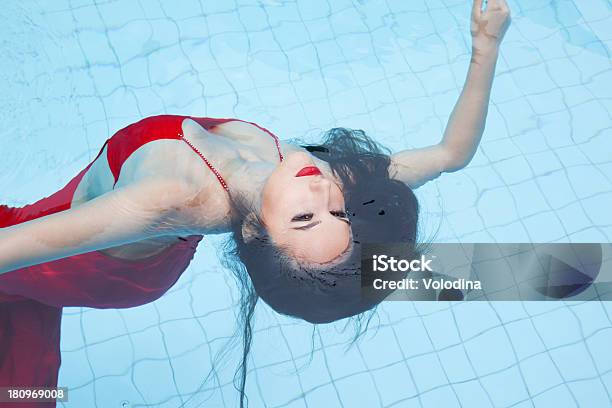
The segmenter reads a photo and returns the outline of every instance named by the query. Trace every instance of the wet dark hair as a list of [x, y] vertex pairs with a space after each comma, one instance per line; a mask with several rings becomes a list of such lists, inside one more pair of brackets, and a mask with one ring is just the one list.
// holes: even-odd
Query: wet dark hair
[[[328, 163], [337, 178], [341, 181], [346, 207], [352, 230], [353, 242], [349, 253], [340, 256], [339, 260], [318, 265], [302, 264], [274, 245], [258, 216], [251, 211], [248, 204], [233, 196], [232, 238], [228, 243], [224, 264], [233, 271], [241, 290], [241, 302], [239, 312], [243, 348], [242, 361], [237, 370], [234, 383], [240, 394], [240, 407], [244, 406], [247, 363], [252, 337], [252, 319], [259, 297], [278, 313], [299, 318], [315, 324], [331, 322], [353, 316], [356, 330], [361, 332], [363, 312], [374, 309], [389, 293], [381, 291], [379, 297], [362, 298], [360, 284], [361, 254], [360, 247], [362, 243], [404, 242], [415, 255], [419, 205], [415, 196], [407, 185], [391, 178], [389, 172], [390, 152], [366, 135], [364, 131], [344, 128], [334, 128], [325, 133], [321, 145], [303, 146], [312, 154]], [[249, 219], [255, 232], [254, 236], [245, 241], [241, 230], [245, 219]]]

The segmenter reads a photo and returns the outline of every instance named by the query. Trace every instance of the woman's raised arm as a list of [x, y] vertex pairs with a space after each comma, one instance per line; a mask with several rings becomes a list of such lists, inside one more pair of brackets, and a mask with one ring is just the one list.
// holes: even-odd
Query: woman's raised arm
[[104, 249], [157, 236], [177, 234], [180, 227], [175, 221], [181, 217], [175, 213], [189, 190], [186, 186], [174, 180], [149, 180], [119, 188], [72, 208], [23, 223], [0, 229], [0, 274], [17, 269], [91, 251]]
[[505, 0], [489, 0], [486, 10], [482, 11], [483, 0], [475, 0], [472, 9], [471, 31], [472, 37], [472, 56], [464, 87], [448, 121], [442, 140], [439, 144], [423, 148], [403, 151], [392, 155], [391, 176], [406, 183], [413, 189], [437, 177], [443, 172], [453, 172], [465, 167], [475, 154], [483, 133], [488, 109], [490, 93], [499, 50], [499, 46], [510, 23], [510, 12]]

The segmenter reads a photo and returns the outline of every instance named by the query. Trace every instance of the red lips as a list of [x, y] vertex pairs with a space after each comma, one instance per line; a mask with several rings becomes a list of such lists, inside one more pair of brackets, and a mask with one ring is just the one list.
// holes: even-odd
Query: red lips
[[303, 168], [297, 173], [295, 177], [301, 177], [308, 176], [321, 175], [321, 172], [318, 167], [314, 166], [308, 166]]

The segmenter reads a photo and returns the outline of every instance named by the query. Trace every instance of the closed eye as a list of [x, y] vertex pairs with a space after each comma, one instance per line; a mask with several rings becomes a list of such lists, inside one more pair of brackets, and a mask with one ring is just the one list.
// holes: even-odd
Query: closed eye
[[[294, 216], [291, 220], [291, 222], [304, 222], [311, 221], [313, 218], [314, 214], [312, 213], [304, 213]], [[344, 211], [330, 211], [330, 212], [333, 216], [338, 218], [342, 221], [344, 221], [350, 224], [347, 213]]]
[[348, 218], [348, 214], [344, 211], [330, 211], [330, 213], [334, 216], [347, 223], [350, 225], [351, 223], [349, 219]]
[[298, 222], [309, 221], [313, 218], [313, 214], [311, 213], [302, 213], [304, 214], [299, 214], [295, 216], [290, 220], [293, 222]]

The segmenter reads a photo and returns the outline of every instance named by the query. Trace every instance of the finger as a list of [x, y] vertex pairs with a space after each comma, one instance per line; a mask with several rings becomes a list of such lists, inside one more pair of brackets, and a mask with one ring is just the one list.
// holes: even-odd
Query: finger
[[507, 0], [496, 0], [499, 5], [503, 11], [509, 11], [509, 7], [506, 1]]
[[487, 5], [487, 10], [495, 11], [499, 11], [508, 10], [508, 7], [505, 1], [506, 0], [488, 0]]
[[506, 0], [488, 0], [487, 9], [488, 12], [489, 10], [493, 13], [500, 13], [509, 15], [510, 11], [508, 6]]
[[475, 15], [480, 15], [482, 11], [483, 0], [474, 0], [473, 4], [472, 13]]

